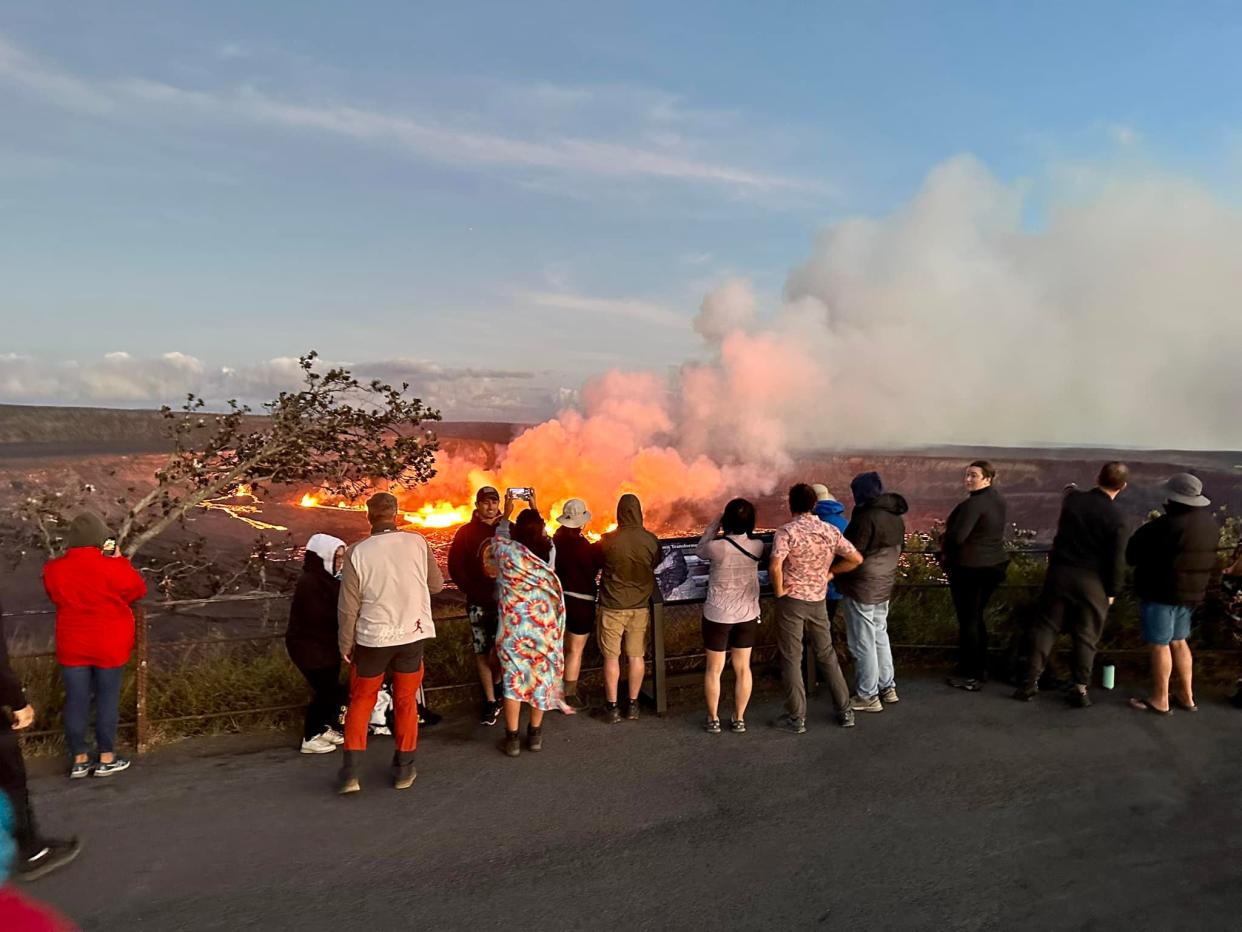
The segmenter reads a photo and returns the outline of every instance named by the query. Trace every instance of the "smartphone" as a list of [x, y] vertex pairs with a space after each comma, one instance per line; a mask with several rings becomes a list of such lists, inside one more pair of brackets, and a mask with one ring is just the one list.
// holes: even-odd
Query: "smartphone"
[[516, 500], [524, 500], [529, 501], [533, 494], [534, 490], [530, 487], [511, 487], [506, 489], [506, 497]]

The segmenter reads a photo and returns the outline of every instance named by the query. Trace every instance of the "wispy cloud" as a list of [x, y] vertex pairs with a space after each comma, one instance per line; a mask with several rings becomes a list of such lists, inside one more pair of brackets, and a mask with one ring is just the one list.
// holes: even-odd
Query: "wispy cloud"
[[669, 328], [686, 328], [689, 322], [687, 318], [664, 306], [644, 300], [607, 298], [565, 292], [519, 292], [516, 296], [517, 300], [538, 307], [577, 312], [585, 314], [612, 316]]
[[[342, 103], [310, 103], [288, 100], [248, 86], [224, 92], [195, 90], [137, 76], [120, 77], [109, 81], [90, 81], [27, 54], [0, 36], [0, 77], [65, 109], [121, 119], [176, 118], [191, 113], [197, 117], [330, 135], [360, 143], [395, 146], [415, 156], [451, 166], [504, 166], [612, 178], [647, 178], [733, 188], [741, 192], [817, 191], [819, 186], [807, 180], [700, 157], [680, 149], [631, 144], [573, 134], [544, 134], [530, 138], [488, 129], [464, 129], [414, 115]], [[537, 93], [566, 105], [587, 99], [590, 92], [547, 85]], [[247, 51], [232, 42], [217, 50], [218, 55], [234, 57]], [[673, 104], [665, 103], [662, 112], [667, 120]]]

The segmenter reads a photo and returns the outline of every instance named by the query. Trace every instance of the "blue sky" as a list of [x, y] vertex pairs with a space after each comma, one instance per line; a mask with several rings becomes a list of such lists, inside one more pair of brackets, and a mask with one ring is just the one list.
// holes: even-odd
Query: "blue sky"
[[451, 416], [529, 416], [545, 413], [585, 378], [610, 366], [664, 368], [703, 352], [690, 323], [705, 293], [724, 278], [749, 277], [763, 305], [778, 303], [788, 270], [805, 259], [818, 232], [852, 215], [884, 216], [909, 201], [936, 165], [968, 152], [1006, 183], [1030, 184], [1029, 223], [1040, 223], [1040, 191], [1052, 165], [1140, 163], [1185, 173], [1230, 200], [1237, 189], [1241, 12], [1228, 4], [1061, 3], [679, 4], [135, 3], [0, 3], [0, 401], [150, 404], [232, 369], [236, 390], [260, 396], [280, 379], [281, 359], [314, 347], [330, 358], [407, 375]]

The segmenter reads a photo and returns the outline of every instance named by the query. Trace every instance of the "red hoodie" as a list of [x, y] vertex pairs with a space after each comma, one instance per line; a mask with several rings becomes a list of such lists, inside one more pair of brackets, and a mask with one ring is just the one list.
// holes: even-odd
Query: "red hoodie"
[[146, 595], [146, 583], [125, 557], [107, 557], [96, 547], [76, 547], [68, 550], [64, 556], [50, 561], [44, 567], [43, 576], [46, 592], [56, 607], [56, 650], [58, 663], [64, 666], [95, 666], [107, 668], [122, 666], [128, 662], [134, 643], [134, 619], [130, 605]]

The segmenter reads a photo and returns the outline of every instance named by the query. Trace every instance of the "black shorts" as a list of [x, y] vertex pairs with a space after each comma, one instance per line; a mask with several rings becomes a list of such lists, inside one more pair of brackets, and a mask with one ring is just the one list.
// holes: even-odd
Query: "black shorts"
[[732, 624], [712, 622], [704, 618], [702, 622], [702, 631], [705, 650], [723, 652], [729, 649], [739, 649], [754, 648], [757, 638], [758, 619]]
[[596, 616], [596, 603], [566, 595], [565, 599], [566, 619], [566, 631], [571, 634], [578, 635], [589, 635], [594, 631]]
[[384, 675], [389, 672], [400, 673], [416, 673], [423, 665], [423, 640], [414, 643], [384, 647], [371, 647], [356, 645], [352, 657], [352, 664], [358, 676], [366, 678]]

